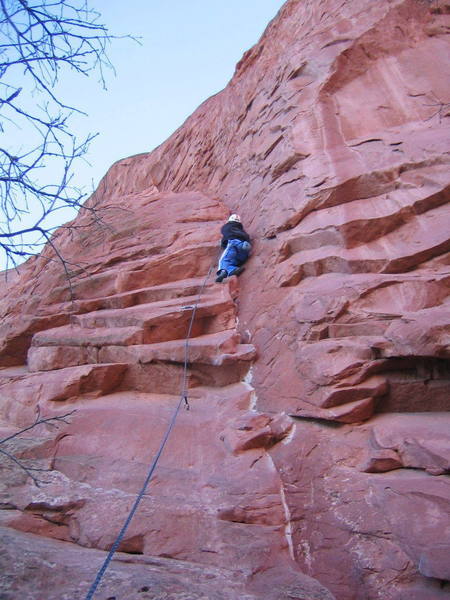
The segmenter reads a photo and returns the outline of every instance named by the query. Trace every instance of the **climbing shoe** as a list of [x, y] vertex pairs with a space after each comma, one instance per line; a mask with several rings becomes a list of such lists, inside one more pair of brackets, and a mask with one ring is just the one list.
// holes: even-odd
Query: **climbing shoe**
[[223, 269], [218, 271], [215, 281], [219, 283], [223, 281], [227, 276], [228, 274], [226, 270]]
[[233, 275], [238, 276], [245, 270], [245, 267], [241, 266], [242, 267], [238, 267], [233, 273]]

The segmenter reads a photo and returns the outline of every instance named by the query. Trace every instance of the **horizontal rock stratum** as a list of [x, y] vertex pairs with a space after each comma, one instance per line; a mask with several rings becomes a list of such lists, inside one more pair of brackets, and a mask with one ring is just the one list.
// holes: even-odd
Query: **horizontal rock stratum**
[[[188, 350], [189, 411], [182, 409], [153, 479], [98, 592], [98, 598], [273, 600], [440, 600], [450, 596], [450, 352], [449, 348], [450, 50], [450, 6], [442, 0], [288, 0], [261, 38], [242, 58], [228, 87], [207, 101], [158, 149], [115, 163], [72, 226], [59, 229], [52, 242], [66, 261], [63, 267], [50, 246], [7, 277], [0, 301], [0, 400], [2, 439], [42, 418], [74, 413], [58, 429], [42, 425], [0, 445], [24, 465], [49, 469], [38, 476], [47, 482], [38, 488], [19, 466], [2, 455], [2, 599], [83, 598], [135, 499], [183, 389], [183, 364]], [[214, 284], [221, 225], [231, 211], [239, 213], [253, 240], [253, 254], [243, 275]], [[197, 307], [188, 345], [186, 341], [193, 308]], [[93, 209], [100, 218], [91, 225]]]

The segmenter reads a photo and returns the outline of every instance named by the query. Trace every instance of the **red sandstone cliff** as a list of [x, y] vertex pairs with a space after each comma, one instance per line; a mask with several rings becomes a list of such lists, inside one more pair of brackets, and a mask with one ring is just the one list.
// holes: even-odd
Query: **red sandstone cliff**
[[98, 228], [83, 229], [84, 215], [75, 220], [76, 231], [61, 229], [55, 238], [70, 264], [67, 274], [49, 249], [20, 268], [20, 274], [7, 282], [0, 304], [0, 399], [3, 436], [33, 421], [38, 406], [45, 416], [77, 410], [65, 428], [32, 430], [8, 448], [29, 464], [51, 467], [46, 485], [37, 489], [11, 461], [2, 460], [2, 572], [7, 573], [1, 598], [83, 598], [137, 493], [178, 399], [189, 314], [218, 248], [218, 229], [230, 210], [239, 212], [254, 241], [254, 253], [243, 276], [222, 285], [209, 282], [200, 301], [189, 352], [190, 411], [182, 411], [153, 481], [97, 596], [101, 598], [185, 598], [234, 599], [440, 600], [450, 595], [450, 487], [448, 477], [450, 457], [449, 278], [450, 5], [441, 0], [289, 0], [256, 46], [244, 55], [228, 88], [205, 102], [168, 141], [151, 153], [120, 161], [109, 170], [91, 201], [103, 216]]

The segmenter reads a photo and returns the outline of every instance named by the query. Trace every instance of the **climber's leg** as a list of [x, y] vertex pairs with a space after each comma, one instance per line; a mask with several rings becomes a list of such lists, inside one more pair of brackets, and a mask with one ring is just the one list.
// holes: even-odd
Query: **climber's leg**
[[245, 241], [241, 241], [236, 247], [237, 253], [237, 262], [238, 266], [241, 266], [248, 260], [251, 248], [251, 244], [249, 242]]
[[249, 257], [251, 246], [248, 242], [239, 240], [230, 240], [220, 258], [217, 274], [216, 282], [220, 282], [228, 276], [239, 275], [244, 269], [243, 265]]
[[230, 276], [235, 269], [238, 265], [238, 262], [236, 244], [237, 240], [230, 240], [227, 245], [219, 260], [218, 271], [217, 273], [218, 277], [222, 275], [221, 271], [226, 271], [226, 276]]

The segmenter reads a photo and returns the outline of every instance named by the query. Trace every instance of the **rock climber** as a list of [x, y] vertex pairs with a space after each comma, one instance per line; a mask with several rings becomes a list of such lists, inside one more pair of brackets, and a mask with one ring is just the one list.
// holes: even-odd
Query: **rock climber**
[[221, 231], [222, 236], [221, 245], [224, 250], [219, 260], [216, 282], [221, 282], [227, 277], [234, 275], [239, 275], [244, 269], [243, 265], [247, 260], [251, 251], [250, 237], [244, 229], [242, 225], [240, 217], [236, 214], [232, 214], [226, 223], [222, 226]]

